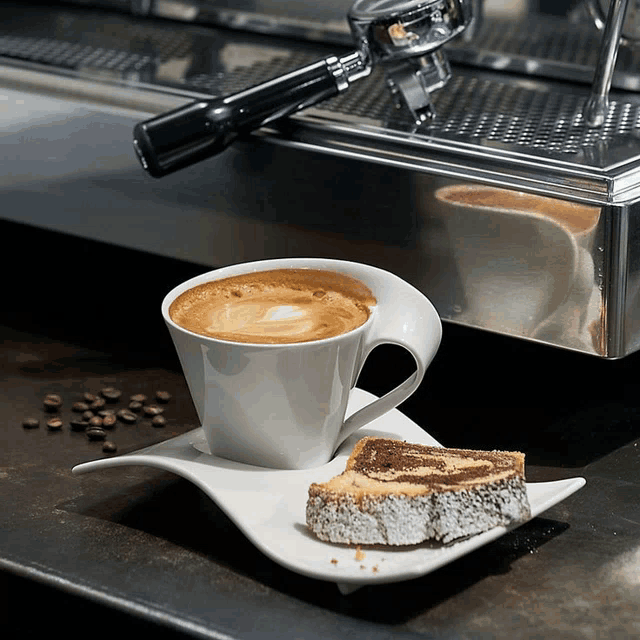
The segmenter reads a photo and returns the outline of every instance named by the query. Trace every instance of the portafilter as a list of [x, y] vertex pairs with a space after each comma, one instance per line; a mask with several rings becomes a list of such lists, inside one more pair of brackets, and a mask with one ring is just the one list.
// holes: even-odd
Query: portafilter
[[342, 56], [331, 56], [281, 76], [226, 97], [196, 101], [138, 124], [134, 127], [134, 148], [143, 167], [152, 177], [161, 177], [220, 153], [239, 136], [345, 91], [356, 81], [370, 74], [374, 66], [379, 63], [384, 67], [387, 83], [397, 103], [409, 109], [418, 127], [434, 117], [430, 93], [444, 86], [451, 76], [451, 71], [441, 46], [464, 31], [473, 21], [473, 0], [356, 0], [347, 15], [357, 50]]

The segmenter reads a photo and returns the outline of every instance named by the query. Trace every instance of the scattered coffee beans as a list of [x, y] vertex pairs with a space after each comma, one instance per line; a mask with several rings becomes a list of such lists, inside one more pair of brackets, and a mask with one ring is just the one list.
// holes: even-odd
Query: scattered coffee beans
[[59, 418], [54, 418], [47, 420], [46, 424], [48, 429], [53, 431], [57, 431], [61, 429], [63, 425], [63, 421]]
[[166, 425], [166, 420], [164, 416], [160, 415], [155, 415], [157, 416], [154, 416], [151, 422], [154, 427], [162, 427]]
[[113, 429], [116, 424], [117, 420], [117, 418], [115, 414], [108, 414], [102, 418], [102, 424], [103, 428], [108, 429]]
[[159, 415], [164, 412], [164, 409], [156, 405], [147, 405], [143, 407], [143, 411], [145, 415], [150, 416], [155, 416]]
[[118, 401], [122, 393], [122, 392], [113, 387], [106, 387], [101, 390], [102, 396], [107, 402], [114, 403]]
[[46, 411], [51, 412], [55, 412], [61, 407], [63, 403], [62, 399], [59, 395], [55, 394], [47, 394], [44, 399], [44, 407]]
[[88, 422], [83, 420], [73, 419], [69, 422], [72, 431], [85, 431], [88, 425]]
[[89, 405], [89, 409], [93, 411], [98, 411], [104, 408], [106, 402], [104, 398], [98, 398]]
[[[85, 432], [88, 439], [92, 441], [104, 441], [102, 448], [105, 453], [113, 453], [117, 451], [116, 443], [106, 439], [108, 430], [114, 429], [118, 420], [126, 424], [134, 424], [138, 422], [138, 417], [136, 413], [142, 412], [146, 417], [151, 418], [151, 424], [155, 427], [164, 427], [168, 422], [162, 414], [165, 409], [155, 404], [146, 404], [149, 397], [141, 393], [131, 395], [128, 407], [118, 410], [105, 408], [106, 403], [115, 404], [121, 399], [122, 391], [113, 387], [104, 387], [98, 395], [88, 392], [82, 393], [82, 401], [77, 401], [72, 404], [71, 409], [74, 413], [82, 415], [69, 420], [70, 430], [76, 432]], [[56, 413], [63, 405], [63, 400], [60, 394], [46, 394], [43, 401], [45, 412]], [[52, 417], [46, 421], [47, 428], [52, 431], [60, 431], [64, 425], [60, 417]], [[155, 394], [155, 398], [159, 404], [167, 404], [173, 396], [168, 392], [163, 390], [157, 390]], [[40, 421], [36, 418], [25, 418], [21, 425], [26, 429], [34, 429], [39, 427]]]
[[85, 432], [88, 438], [93, 441], [102, 440], [106, 439], [106, 431], [100, 427], [88, 427]]
[[138, 419], [136, 415], [130, 411], [126, 409], [119, 410], [116, 415], [118, 419], [119, 419], [126, 424], [132, 424], [136, 423]]

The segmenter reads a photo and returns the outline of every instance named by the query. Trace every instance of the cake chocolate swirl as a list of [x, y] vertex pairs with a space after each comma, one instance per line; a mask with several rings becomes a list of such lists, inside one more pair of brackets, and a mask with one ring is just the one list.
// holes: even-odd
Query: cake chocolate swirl
[[523, 464], [514, 466], [513, 456], [505, 457], [505, 453], [488, 451], [465, 450], [464, 457], [453, 455], [449, 449], [411, 444], [395, 440], [365, 438], [360, 441], [357, 455], [352, 458], [347, 466], [347, 471], [352, 471], [383, 483], [404, 483], [441, 489], [450, 489], [469, 485], [480, 479], [485, 482], [489, 476], [495, 479], [505, 478], [523, 472]]

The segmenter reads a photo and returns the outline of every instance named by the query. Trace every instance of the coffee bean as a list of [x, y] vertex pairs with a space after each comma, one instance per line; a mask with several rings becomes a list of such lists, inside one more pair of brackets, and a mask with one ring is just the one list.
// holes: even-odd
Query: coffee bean
[[92, 418], [94, 417], [94, 413], [92, 411], [88, 410], [84, 412], [83, 411], [82, 418], [83, 420], [88, 421]]
[[155, 416], [159, 415], [164, 412], [164, 409], [155, 405], [147, 405], [143, 407], [143, 412], [148, 416]]
[[44, 399], [44, 407], [46, 411], [51, 412], [55, 412], [61, 407], [63, 403], [62, 399], [59, 395], [55, 394], [47, 394]]
[[27, 429], [34, 429], [39, 427], [40, 423], [38, 419], [32, 418], [28, 418], [24, 420], [23, 421], [22, 426]]
[[104, 418], [110, 415], [115, 415], [115, 409], [105, 409], [97, 412], [97, 415]]
[[85, 402], [91, 403], [95, 402], [98, 398], [98, 396], [89, 392], [85, 392], [82, 397], [87, 401]]
[[138, 412], [142, 410], [143, 405], [141, 402], [137, 401], [131, 401], [128, 406], [129, 410], [133, 411], [134, 412]]
[[116, 415], [121, 421], [127, 424], [132, 424], [136, 423], [138, 419], [135, 414], [125, 409], [121, 409], [123, 410], [118, 411]]
[[59, 418], [53, 418], [48, 420], [47, 419], [46, 425], [47, 424], [48, 429], [54, 431], [60, 430], [62, 428], [63, 424], [62, 420]]
[[118, 401], [122, 393], [122, 392], [113, 387], [106, 387], [101, 390], [102, 396], [107, 402], [114, 403]]
[[157, 416], [154, 416], [151, 422], [154, 427], [164, 427], [166, 424], [166, 419], [164, 416], [160, 415], [155, 415]]
[[168, 403], [171, 399], [172, 397], [170, 393], [166, 391], [157, 391], [155, 395], [157, 400], [162, 403]]
[[117, 451], [117, 446], [114, 442], [110, 441], [105, 441], [102, 447], [103, 452], [108, 453], [113, 453]]
[[111, 429], [115, 426], [117, 419], [116, 415], [114, 414], [110, 414], [105, 416], [102, 420], [102, 424], [103, 428], [107, 429]]
[[106, 431], [100, 427], [91, 427], [87, 428], [85, 432], [88, 438], [93, 441], [102, 440], [106, 439]]
[[89, 409], [93, 411], [98, 411], [104, 408], [106, 402], [104, 398], [98, 398], [89, 405]]
[[133, 402], [142, 403], [146, 402], [147, 398], [147, 396], [143, 394], [135, 394], [130, 397], [130, 401]]
[[90, 405], [85, 402], [75, 402], [72, 406], [72, 411], [82, 413], [88, 410], [89, 410], [89, 406]]
[[76, 431], [85, 431], [88, 425], [88, 421], [73, 419], [69, 422], [71, 430]]
[[101, 427], [103, 424], [103, 419], [98, 416], [94, 416], [89, 419], [88, 424], [89, 427]]

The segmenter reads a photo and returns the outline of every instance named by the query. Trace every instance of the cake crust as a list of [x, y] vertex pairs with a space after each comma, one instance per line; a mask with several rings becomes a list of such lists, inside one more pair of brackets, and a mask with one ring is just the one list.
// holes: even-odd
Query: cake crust
[[524, 454], [515, 452], [450, 449], [413, 444], [391, 439], [365, 437], [358, 442], [347, 462], [345, 472], [324, 483], [310, 485], [306, 513], [307, 526], [322, 540], [355, 544], [388, 544], [393, 545], [416, 544], [430, 539], [445, 543], [501, 525], [505, 526], [524, 521], [530, 517], [524, 472]]

